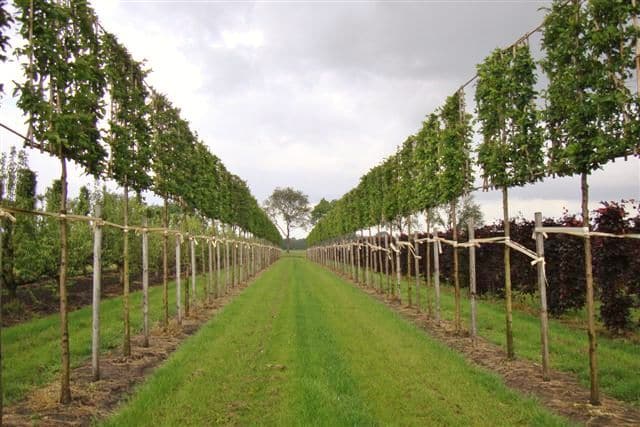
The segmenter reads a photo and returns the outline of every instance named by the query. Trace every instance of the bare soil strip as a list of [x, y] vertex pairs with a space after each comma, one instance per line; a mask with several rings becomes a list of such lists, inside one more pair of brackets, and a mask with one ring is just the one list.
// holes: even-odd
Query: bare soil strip
[[241, 285], [234, 289], [230, 289], [228, 294], [213, 300], [211, 304], [200, 305], [196, 311], [192, 310], [189, 318], [184, 318], [181, 326], [173, 319], [167, 331], [163, 332], [161, 327], [154, 328], [151, 332], [149, 347], [142, 347], [143, 335], [137, 335], [132, 340], [132, 356], [128, 358], [121, 357], [121, 349], [116, 349], [102, 356], [100, 366], [102, 379], [96, 382], [92, 381], [91, 364], [90, 359], [72, 371], [71, 380], [73, 402], [68, 405], [58, 404], [59, 384], [55, 382], [33, 391], [23, 400], [4, 409], [3, 426], [89, 426], [99, 419], [107, 417], [133, 390], [136, 385], [140, 383], [174, 351], [186, 339], [195, 332], [249, 285]]
[[425, 313], [418, 313], [415, 308], [399, 304], [397, 300], [391, 300], [375, 289], [360, 287], [366, 293], [382, 302], [424, 330], [430, 335], [463, 354], [471, 362], [500, 375], [509, 387], [536, 398], [552, 411], [571, 420], [591, 426], [640, 426], [640, 410], [624, 402], [602, 395], [602, 405], [596, 406], [589, 404], [589, 390], [581, 385], [575, 376], [566, 373], [553, 370], [551, 374], [551, 381], [546, 382], [542, 380], [541, 365], [525, 359], [508, 360], [506, 353], [502, 348], [478, 336], [476, 346], [473, 346], [467, 332], [460, 334], [455, 333], [453, 322], [441, 321], [439, 325]]

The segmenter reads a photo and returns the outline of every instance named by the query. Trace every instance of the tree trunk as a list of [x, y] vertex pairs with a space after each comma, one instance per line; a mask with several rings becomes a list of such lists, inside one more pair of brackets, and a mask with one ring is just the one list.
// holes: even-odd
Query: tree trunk
[[130, 310], [129, 293], [130, 289], [129, 276], [129, 249], [128, 220], [128, 186], [125, 181], [124, 187], [123, 226], [124, 224], [123, 249], [123, 308], [124, 330], [123, 355], [127, 357], [131, 355], [130, 330]]
[[[93, 283], [92, 306], [92, 375], [93, 381], [98, 381], [100, 378], [99, 353], [100, 345], [100, 311], [101, 289], [101, 260], [102, 238], [102, 226], [97, 222], [93, 224], [94, 228], [93, 266]], [[95, 217], [101, 218], [101, 206], [99, 201], [95, 207]]]
[[166, 196], [163, 200], [163, 226], [164, 230], [162, 238], [163, 266], [163, 289], [162, 293], [163, 313], [163, 328], [165, 332], [167, 331], [169, 319], [168, 287], [168, 234], [166, 230], [168, 229], [168, 202]]
[[290, 253], [290, 244], [291, 246], [290, 237], [290, 225], [288, 222], [286, 226], [287, 234], [286, 238], [287, 242], [287, 253]]
[[65, 157], [60, 155], [61, 171], [60, 226], [60, 243], [61, 251], [60, 256], [59, 279], [60, 317], [61, 323], [61, 377], [60, 400], [60, 404], [67, 404], [71, 402], [70, 380], [70, 362], [69, 343], [67, 293], [66, 280], [67, 273], [68, 253], [67, 241], [68, 235], [68, 225], [65, 218], [67, 211], [67, 170]]
[[[511, 270], [510, 253], [510, 247], [504, 244], [504, 281], [505, 287], [506, 329], [507, 357], [511, 360], [515, 358], [513, 338], [512, 298]], [[502, 188], [503, 210], [503, 223], [505, 239], [510, 239], [510, 224], [508, 198], [508, 190], [506, 186]]]
[[213, 247], [212, 249], [213, 244], [212, 244], [211, 240], [208, 240], [208, 266], [209, 272], [208, 276], [209, 290], [207, 293], [207, 299], [208, 303], [211, 303], [211, 294], [214, 293], [213, 288]]
[[[455, 246], [452, 248], [453, 252], [454, 276], [455, 313], [455, 333], [461, 333], [461, 301], [459, 277], [459, 263], [458, 250]], [[451, 202], [452, 239], [456, 243], [458, 239], [456, 213], [456, 202], [455, 200]]]
[[[142, 233], [142, 276], [143, 298], [143, 332], [144, 336], [143, 343], [143, 347], [149, 347], [149, 335], [150, 331], [149, 320], [149, 277], [148, 254], [148, 233], [145, 229]], [[143, 227], [147, 228], [147, 218], [145, 213], [143, 220]]]
[[[586, 292], [589, 350], [590, 374], [591, 383], [590, 386], [590, 402], [594, 405], [600, 405], [600, 400], [597, 361], [597, 346], [595, 320], [595, 313], [594, 290], [592, 266], [592, 259], [591, 242], [590, 238], [587, 234], [584, 239]], [[582, 206], [583, 227], [590, 229], [589, 213], [588, 202], [589, 198], [588, 177], [587, 173], [581, 173]]]

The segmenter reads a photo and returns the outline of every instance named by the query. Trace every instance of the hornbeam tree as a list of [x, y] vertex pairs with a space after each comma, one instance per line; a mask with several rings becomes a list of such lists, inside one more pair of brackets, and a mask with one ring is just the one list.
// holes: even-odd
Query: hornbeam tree
[[[547, 104], [545, 115], [546, 128], [551, 142], [550, 155], [550, 171], [561, 176], [579, 174], [581, 178], [582, 208], [583, 226], [590, 227], [589, 208], [588, 175], [616, 157], [625, 156], [638, 149], [638, 97], [633, 95], [625, 84], [634, 67], [634, 48], [638, 34], [632, 23], [632, 17], [638, 14], [638, 4], [597, 0], [584, 3], [576, 0], [570, 2], [555, 1], [545, 21], [542, 44], [546, 55], [541, 64], [550, 81], [545, 93]], [[600, 404], [597, 367], [594, 292], [592, 266], [591, 241], [586, 235], [584, 241], [587, 313], [591, 385], [590, 398], [592, 404]]]
[[[502, 189], [504, 234], [507, 239], [510, 235], [510, 224], [508, 202], [508, 186], [519, 186], [541, 179], [544, 173], [543, 137], [535, 104], [536, 93], [534, 86], [536, 82], [535, 63], [530, 53], [529, 47], [525, 44], [506, 50], [496, 49], [478, 68], [478, 81], [475, 96], [477, 107], [478, 121], [481, 125], [483, 140], [478, 149], [478, 163], [481, 167], [485, 187], [494, 186]], [[505, 289], [507, 354], [510, 359], [515, 358], [512, 327], [512, 305], [510, 248], [504, 245], [504, 277]]]
[[60, 158], [61, 173], [60, 222], [60, 241], [61, 249], [59, 279], [61, 328], [61, 379], [60, 402], [65, 404], [71, 401], [69, 381], [70, 366], [66, 284], [68, 250], [67, 245], [68, 225], [64, 217], [67, 211], [67, 159], [73, 160], [80, 165], [90, 174], [97, 176], [102, 172], [106, 153], [99, 142], [100, 136], [97, 123], [103, 116], [102, 98], [105, 86], [105, 80], [100, 65], [99, 39], [95, 29], [97, 18], [87, 2], [82, 0], [66, 3], [50, 2], [42, 0], [17, 0], [15, 4], [20, 35], [28, 42], [16, 52], [28, 61], [23, 65], [27, 80], [17, 85], [18, 105], [27, 115], [29, 128], [28, 135], [36, 141], [33, 146]]
[[105, 62], [104, 68], [108, 83], [110, 99], [109, 130], [107, 140], [111, 149], [108, 167], [108, 175], [115, 179], [123, 188], [123, 215], [124, 235], [122, 259], [124, 335], [123, 340], [123, 353], [125, 357], [131, 356], [130, 327], [130, 313], [129, 290], [130, 286], [129, 267], [129, 235], [128, 231], [129, 199], [130, 188], [139, 193], [151, 187], [151, 179], [149, 175], [151, 152], [148, 121], [147, 92], [144, 81], [146, 74], [141, 65], [133, 59], [124, 46], [120, 45], [114, 35], [105, 32], [101, 38], [102, 56]]
[[[464, 112], [464, 95], [461, 90], [447, 99], [440, 111], [440, 118], [443, 125], [439, 140], [438, 153], [438, 162], [441, 167], [437, 176], [439, 193], [444, 203], [449, 203], [451, 207], [451, 225], [454, 242], [457, 238], [456, 206], [458, 199], [470, 189], [472, 177], [471, 161], [469, 155], [470, 151], [471, 135], [470, 115]], [[461, 332], [460, 293], [458, 249], [454, 246], [453, 252], [455, 298], [455, 332]]]

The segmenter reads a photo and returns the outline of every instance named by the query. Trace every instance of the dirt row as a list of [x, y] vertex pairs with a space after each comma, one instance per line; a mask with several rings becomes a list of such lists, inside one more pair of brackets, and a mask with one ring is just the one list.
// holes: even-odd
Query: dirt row
[[5, 408], [3, 426], [91, 426], [97, 420], [105, 418], [132, 392], [135, 386], [139, 384], [170, 356], [184, 340], [194, 333], [249, 285], [241, 285], [230, 290], [228, 294], [215, 300], [210, 304], [201, 305], [179, 325], [173, 319], [166, 332], [156, 326], [151, 332], [149, 347], [142, 347], [143, 335], [138, 335], [132, 338], [132, 356], [127, 358], [121, 356], [120, 349], [102, 355], [100, 364], [101, 380], [93, 382], [90, 359], [72, 371], [71, 377], [72, 393], [72, 403], [68, 405], [58, 404], [59, 386], [57, 381], [31, 392], [26, 398], [15, 404]]
[[388, 306], [441, 342], [463, 354], [468, 361], [501, 376], [508, 387], [538, 399], [544, 405], [555, 413], [579, 423], [591, 426], [640, 426], [640, 410], [624, 402], [602, 395], [602, 404], [598, 406], [591, 405], [589, 401], [590, 393], [588, 389], [581, 385], [574, 375], [554, 370], [551, 371], [551, 381], [542, 381], [542, 369], [540, 364], [524, 359], [509, 360], [505, 351], [500, 347], [479, 336], [474, 347], [467, 333], [456, 333], [453, 322], [441, 320], [438, 324], [426, 314], [417, 312], [415, 307], [409, 307], [399, 303], [397, 299], [390, 299], [384, 294], [375, 289], [358, 286], [365, 292]]

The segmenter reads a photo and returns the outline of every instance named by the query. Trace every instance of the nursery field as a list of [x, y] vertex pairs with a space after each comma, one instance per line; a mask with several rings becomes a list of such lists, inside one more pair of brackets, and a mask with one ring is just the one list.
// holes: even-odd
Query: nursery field
[[245, 425], [372, 425], [376, 424], [415, 425], [494, 425], [497, 419], [505, 425], [566, 425], [571, 423], [552, 414], [535, 401], [508, 389], [497, 376], [470, 365], [457, 353], [426, 335], [423, 331], [334, 274], [308, 261], [297, 254], [282, 258], [197, 333], [186, 341], [136, 392], [104, 425], [196, 425], [224, 424]]

